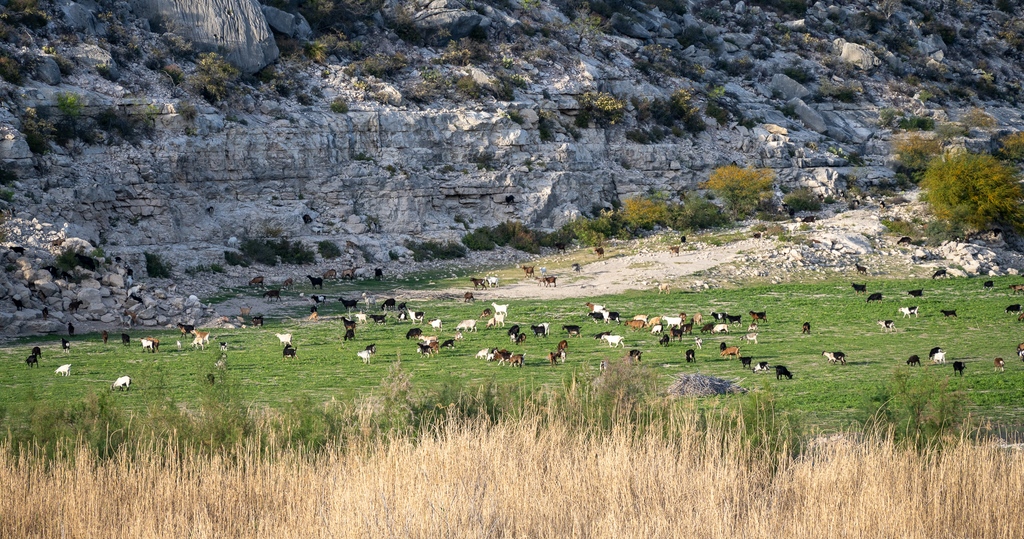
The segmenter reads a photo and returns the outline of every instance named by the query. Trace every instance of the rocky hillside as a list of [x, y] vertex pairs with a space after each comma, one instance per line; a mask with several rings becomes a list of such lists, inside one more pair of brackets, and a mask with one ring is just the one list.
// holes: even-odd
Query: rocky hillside
[[0, 10], [0, 176], [7, 242], [58, 253], [60, 241], [76, 237], [140, 267], [143, 251], [166, 253], [180, 269], [223, 262], [223, 252], [247, 237], [284, 236], [309, 242], [327, 238], [346, 246], [338, 265], [372, 266], [405, 256], [404, 239], [458, 239], [467, 229], [513, 219], [547, 230], [636, 194], [659, 192], [680, 198], [723, 164], [774, 168], [781, 190], [803, 185], [841, 202], [855, 188], [906, 184], [894, 164], [893, 143], [911, 132], [953, 146], [992, 150], [1006, 134], [1024, 127], [1017, 101], [1021, 94], [1024, 11], [1014, 0], [951, 2], [935, 0], [869, 2], [614, 0], [587, 3], [564, 0], [276, 0], [261, 4], [254, 0], [7, 0]]

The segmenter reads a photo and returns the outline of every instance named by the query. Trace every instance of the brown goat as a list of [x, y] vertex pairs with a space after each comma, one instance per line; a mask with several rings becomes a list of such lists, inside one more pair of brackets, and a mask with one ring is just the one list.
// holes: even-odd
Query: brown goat
[[738, 347], [734, 346], [732, 347], [728, 347], [721, 351], [720, 356], [723, 357], [730, 356], [739, 357], [740, 351]]

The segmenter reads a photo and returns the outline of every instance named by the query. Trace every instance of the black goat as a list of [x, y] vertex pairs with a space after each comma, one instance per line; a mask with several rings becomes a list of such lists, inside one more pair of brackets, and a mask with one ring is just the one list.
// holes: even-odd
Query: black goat
[[793, 377], [792, 373], [784, 366], [780, 365], [776, 365], [775, 368], [777, 380], [781, 380], [784, 375], [786, 378], [791, 380]]
[[318, 288], [323, 289], [323, 278], [307, 275], [307, 279], [309, 279], [311, 283], [311, 288], [316, 289], [314, 288], [320, 287]]

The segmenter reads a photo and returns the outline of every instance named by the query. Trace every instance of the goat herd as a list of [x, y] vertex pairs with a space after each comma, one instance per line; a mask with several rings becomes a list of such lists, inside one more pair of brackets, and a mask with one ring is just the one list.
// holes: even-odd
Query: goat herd
[[[539, 363], [553, 367], [567, 360], [571, 339], [583, 339], [586, 320], [603, 327], [614, 322], [626, 332], [599, 331], [592, 337], [612, 349], [623, 348], [622, 362], [640, 363], [645, 352], [641, 349], [626, 346], [629, 340], [640, 343], [654, 338], [663, 348], [690, 337], [693, 347], [685, 350], [684, 356], [687, 363], [697, 362], [697, 350], [703, 350], [704, 339], [738, 335], [739, 343], [718, 342], [718, 358], [738, 360], [743, 369], [756, 373], [775, 372], [777, 379], [793, 379], [794, 373], [784, 364], [771, 365], [766, 361], [754, 362], [752, 357], [741, 353], [741, 346], [758, 345], [759, 325], [768, 323], [768, 312], [748, 310], [749, 322], [743, 332], [744, 316], [712, 311], [707, 317], [698, 312], [655, 316], [641, 314], [628, 317], [603, 305], [587, 302], [582, 323], [560, 325], [560, 335], [564, 336]], [[481, 324], [494, 345], [494, 333], [509, 341], [507, 346], [489, 346], [478, 351], [475, 358], [521, 368], [527, 364], [527, 354], [522, 347], [531, 332], [534, 340], [551, 336], [553, 324], [547, 321], [527, 324], [525, 328], [508, 320], [510, 305], [494, 303], [483, 310], [479, 318], [464, 319], [457, 323], [449, 338], [441, 338], [446, 325], [441, 318], [427, 318], [425, 312], [410, 309], [406, 303], [389, 297], [379, 305], [379, 314], [353, 313], [360, 302], [340, 298], [346, 314], [336, 317], [342, 324], [342, 346], [355, 339], [359, 326], [380, 327], [406, 322], [414, 326], [404, 333], [406, 341], [416, 339], [415, 349], [409, 349], [424, 358], [441, 354], [443, 350], [456, 350], [468, 334], [477, 332]], [[190, 348], [205, 350], [211, 338], [210, 331], [203, 331], [191, 325], [178, 323], [177, 327], [182, 337], [191, 337]], [[128, 333], [121, 333], [121, 340], [124, 347], [138, 341], [143, 352], [159, 353], [160, 339], [149, 336], [134, 340]], [[298, 349], [293, 343], [294, 333], [277, 333], [284, 358], [299, 358]], [[324, 295], [311, 295], [310, 321], [326, 322], [334, 317], [318, 317], [318, 307], [328, 301]], [[368, 365], [377, 352], [377, 343], [369, 343], [354, 353], [355, 357]], [[829, 364], [846, 365], [848, 357], [843, 351], [826, 351], [821, 354]], [[933, 364], [946, 364], [946, 350], [936, 345], [926, 355]], [[109, 387], [114, 390], [129, 390], [132, 382], [131, 376], [118, 376]], [[920, 306], [901, 306], [898, 310], [903, 319], [920, 316]], [[36, 345], [26, 360], [28, 367], [38, 366], [43, 351]], [[895, 320], [877, 320], [882, 333], [898, 332]], [[471, 279], [474, 287], [497, 287], [497, 278]], [[250, 316], [247, 308], [242, 313], [253, 327], [263, 327], [263, 316]], [[1024, 312], [1019, 304], [1006, 306], [1005, 313], [1014, 313], [1024, 322]], [[965, 361], [952, 361], [954, 374], [962, 376], [966, 366]], [[70, 363], [60, 365], [54, 373], [61, 376], [71, 376]], [[70, 357], [72, 342], [61, 338], [61, 352]], [[905, 361], [908, 366], [921, 366], [921, 356], [914, 354]], [[877, 292], [867, 295], [867, 303], [883, 301], [882, 293]], [[1005, 370], [1005, 361], [999, 356], [992, 362], [997, 371]], [[867, 284], [852, 283], [854, 292], [867, 294]], [[956, 309], [940, 310], [944, 318], [956, 318]], [[923, 298], [923, 289], [906, 291], [909, 297]], [[811, 334], [811, 322], [802, 322], [801, 334]], [[362, 299], [367, 308], [378, 306], [365, 293]], [[1010, 285], [1013, 294], [1024, 293], [1024, 285]], [[220, 341], [221, 360], [225, 360], [228, 344]], [[1015, 353], [1024, 361], [1024, 343], [1020, 343]], [[608, 367], [613, 358], [600, 360], [601, 371]], [[101, 337], [105, 345], [108, 339], [108, 331], [103, 331]], [[175, 340], [177, 350], [182, 351], [182, 340]], [[573, 347], [594, 350], [592, 346], [573, 345]], [[391, 338], [400, 338], [401, 333], [392, 331]], [[985, 281], [984, 288], [992, 288], [992, 281]], [[649, 337], [641, 338], [639, 332], [649, 333]], [[467, 292], [466, 302], [473, 299]], [[311, 285], [320, 284], [311, 278]]]

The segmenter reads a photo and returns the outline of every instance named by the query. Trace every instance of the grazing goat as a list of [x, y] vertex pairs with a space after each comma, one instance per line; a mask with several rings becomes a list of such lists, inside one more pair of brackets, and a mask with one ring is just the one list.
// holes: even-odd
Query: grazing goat
[[38, 346], [34, 346], [32, 349], [31, 354], [37, 357], [41, 357], [41, 348]]
[[442, 331], [442, 327], [443, 323], [441, 319], [437, 318], [439, 319], [433, 319], [428, 323], [431, 325], [432, 329], [434, 329], [438, 331]]
[[258, 276], [253, 278], [248, 282], [249, 286], [258, 285], [263, 285], [265, 280], [265, 276]]
[[946, 269], [939, 269], [932, 275], [932, 279], [936, 279], [940, 277], [946, 277], [947, 273]]
[[354, 340], [355, 336], [354, 332], [355, 333], [353, 329], [346, 329], [345, 333], [343, 336], [343, 342], [349, 341], [350, 340]]
[[69, 336], [74, 336], [75, 332], [75, 327], [70, 321], [67, 325], [67, 328]]
[[912, 238], [911, 238], [907, 236], [903, 236], [897, 241], [897, 245], [908, 245], [912, 243]]
[[[288, 288], [294, 285], [294, 279], [290, 277], [283, 281], [280, 287], [284, 288]], [[244, 313], [242, 314], [246, 314], [248, 313]]]
[[983, 283], [983, 287], [986, 288], [992, 288], [994, 287], [994, 283], [992, 280], [988, 280]]
[[129, 346], [131, 342], [131, 340], [130, 335], [126, 333], [122, 333], [121, 336], [122, 344], [125, 346]]
[[759, 320], [763, 321], [767, 323], [768, 322], [767, 318], [766, 311], [758, 312], [752, 311], [748, 311], [752, 318], [752, 320], [755, 324]]
[[268, 302], [274, 299], [281, 300], [281, 290], [268, 290], [263, 294], [263, 298]]
[[523, 367], [525, 362], [525, 353], [523, 354], [516, 354], [512, 355], [508, 358], [508, 362], [510, 366], [517, 367]]
[[661, 324], [654, 324], [656, 325], [651, 326], [651, 334], [653, 335], [657, 334], [661, 334], [663, 330], [663, 325]]
[[316, 289], [314, 288], [320, 287], [318, 288], [323, 289], [323, 278], [318, 277], [314, 277], [310, 275], [306, 275], [307, 279], [311, 282], [311, 288]]
[[158, 352], [159, 340], [151, 337], [147, 338], [141, 338], [140, 341], [144, 352], [147, 351], [154, 353]]
[[911, 290], [907, 292], [910, 296], [915, 297], [922, 297], [923, 295], [923, 289], [918, 289], [914, 290]]
[[638, 363], [642, 363], [642, 351], [638, 349], [631, 349], [628, 353], [627, 357], [630, 363], [634, 362]]
[[585, 305], [588, 307], [591, 313], [598, 312], [602, 312], [606, 310], [604, 306], [587, 302]]
[[475, 357], [478, 359], [484, 359], [488, 361], [493, 361], [494, 356], [494, 352], [496, 349], [484, 348], [477, 353]]
[[666, 346], [670, 343], [670, 339], [669, 335], [665, 334], [658, 341], [661, 346]]
[[864, 284], [851, 283], [852, 286], [856, 294], [857, 293], [862, 293], [862, 292], [866, 293], [866, 283]]
[[810, 334], [811, 328], [811, 326], [809, 322], [804, 322], [802, 325], [802, 334]]
[[726, 319], [727, 323], [740, 323], [742, 320], [742, 316], [740, 315], [733, 316], [731, 315], [726, 315]]
[[632, 330], [637, 331], [645, 327], [645, 322], [641, 320], [629, 320], [625, 325]]
[[342, 297], [338, 299], [346, 309], [348, 311], [350, 311], [358, 306], [358, 300], [348, 300]]
[[659, 294], [666, 293], [664, 294], [669, 294], [670, 292], [671, 285], [667, 283], [660, 283], [659, 282], [658, 287]]
[[122, 390], [126, 391], [130, 390], [131, 378], [128, 376], [121, 376], [114, 381], [111, 386], [111, 390]]
[[725, 312], [720, 312], [722, 313], [711, 311], [711, 315], [715, 320], [720, 321], [725, 320], [727, 317], [729, 315]]
[[289, 334], [275, 334], [279, 340], [281, 344], [287, 347], [291, 346], [291, 342], [292, 334], [288, 333]]
[[285, 357], [297, 358], [296, 348], [293, 348], [289, 343], [283, 350], [283, 357], [287, 358]]
[[499, 305], [495, 303], [491, 303], [494, 310], [495, 315], [501, 314], [502, 315], [507, 315], [509, 304]]
[[723, 333], [729, 333], [728, 324], [717, 324], [712, 328], [711, 332], [712, 334]]
[[549, 285], [552, 287], [556, 287], [556, 283], [557, 277], [553, 276], [547, 276], [539, 279], [539, 281], [543, 286], [548, 287]]
[[883, 297], [882, 293], [878, 292], [869, 295], [866, 301], [868, 303], [875, 301], [881, 302], [883, 298]]
[[941, 310], [940, 308], [940, 311], [943, 315], [945, 317], [950, 317], [957, 318], [957, 315], [956, 310]]
[[916, 318], [918, 316], [918, 306], [912, 306], [910, 307], [903, 307], [899, 308], [898, 312], [899, 312], [903, 315], [903, 319], [912, 315]]
[[740, 358], [741, 364], [743, 368], [748, 369], [751, 367], [752, 358], [749, 356], [741, 356]]
[[752, 322], [752, 323], [748, 325], [748, 327], [747, 331], [750, 332], [754, 332], [758, 331], [759, 327], [757, 323], [756, 322]]
[[702, 317], [701, 313], [698, 312], [693, 315], [691, 319], [692, 323], [698, 325], [702, 324], [703, 317]]
[[66, 354], [70, 354], [71, 343], [67, 340], [62, 338], [61, 340], [62, 348], [62, 352]]
[[[340, 278], [343, 280], [347, 280], [351, 281], [355, 279], [356, 275], [356, 271], [354, 268], [351, 268], [340, 271]], [[376, 272], [381, 270], [375, 270], [375, 278], [379, 279]], [[380, 276], [382, 278], [382, 272]]]
[[1013, 285], [1009, 285], [1009, 287], [1014, 295], [1018, 293], [1024, 293], [1024, 284], [1015, 284]]
[[965, 363], [960, 361], [954, 361], [953, 364], [954, 373], [955, 375], [959, 374], [962, 378], [963, 372], [965, 368]]
[[662, 319], [663, 324], [669, 327], [676, 326], [680, 326], [686, 320], [685, 314], [681, 313], [680, 312], [680, 316], [663, 316]]
[[572, 268], [575, 273], [581, 273], [582, 269], [581, 265], [577, 263], [572, 263]]
[[793, 376], [789, 370], [784, 366], [780, 365], [776, 365], [775, 368], [777, 380], [781, 380], [784, 375], [786, 378], [792, 380]]
[[337, 277], [337, 272], [335, 269], [331, 269], [326, 271], [322, 274], [322, 278], [325, 279], [336, 279]]
[[745, 341], [752, 342], [755, 344], [758, 344], [758, 333], [749, 333], [743, 337]]
[[466, 291], [464, 295], [464, 302], [467, 303], [471, 303], [475, 301], [474, 293]]
[[936, 347], [931, 350], [929, 354], [929, 359], [935, 364], [945, 363], [945, 358], [946, 352], [940, 348]]
[[535, 335], [535, 337], [541, 337], [539, 336], [547, 337], [549, 333], [549, 323], [544, 322], [539, 325], [531, 325], [531, 329]]
[[720, 357], [724, 357], [731, 356], [735, 358], [738, 358], [740, 354], [740, 350], [739, 347], [734, 346], [728, 347], [720, 351]]
[[760, 362], [752, 369], [754, 373], [761, 372], [768, 372], [770, 368], [769, 362], [763, 361]]
[[396, 310], [396, 302], [395, 298], [387, 298], [381, 305], [381, 311]]
[[576, 325], [562, 325], [562, 329], [567, 332], [570, 337], [574, 336], [577, 337], [582, 337], [581, 330], [580, 326]]
[[920, 359], [918, 355], [911, 355], [905, 363], [909, 366], [915, 366], [913, 365], [921, 366], [921, 364]]
[[596, 312], [588, 313], [588, 316], [592, 318], [592, 319], [595, 323], [597, 322], [605, 319], [605, 313], [608, 311], [602, 311], [600, 312]]
[[840, 351], [834, 352], [823, 351], [822, 355], [827, 358], [828, 362], [831, 364], [840, 363], [844, 365], [846, 364], [846, 354]]
[[477, 321], [474, 319], [468, 319], [459, 323], [456, 327], [456, 331], [462, 330], [466, 330], [472, 332], [477, 332], [476, 325]]
[[70, 372], [71, 364], [64, 364], [59, 367], [55, 370], [55, 374], [63, 376], [70, 376]]
[[685, 352], [685, 356], [686, 360], [687, 363], [694, 362], [696, 361], [695, 356], [695, 350], [691, 349], [687, 349]]
[[670, 252], [676, 255], [678, 255], [680, 250], [679, 246], [673, 246], [669, 248]]
[[709, 323], [703, 325], [700, 330], [701, 333], [709, 333], [709, 332], [713, 333], [713, 331], [712, 331], [716, 326], [717, 325], [713, 323]]
[[1009, 305], [1004, 311], [1004, 313], [1017, 313], [1021, 312], [1021, 304], [1012, 304], [1014, 305]]
[[514, 324], [509, 330], [508, 328], [507, 334], [511, 337], [520, 333], [521, 329], [519, 325], [518, 324]]
[[1005, 368], [1005, 362], [1002, 357], [998, 357], [994, 359], [994, 370], [997, 370], [1001, 372], [1004, 372]]
[[251, 318], [252, 325], [262, 327], [264, 324], [264, 316], [260, 315]]
[[616, 311], [602, 311], [602, 318], [604, 319], [605, 323], [609, 323], [611, 321], [615, 321], [621, 323], [620, 313]]
[[34, 354], [30, 354], [26, 359], [26, 363], [29, 368], [33, 366], [37, 366], [38, 368], [38, 358], [39, 357]]
[[877, 323], [882, 329], [883, 332], [891, 332], [895, 333], [897, 330], [893, 320], [878, 320]]
[[375, 324], [380, 325], [386, 325], [386, 320], [387, 316], [385, 315], [376, 315], [370, 314], [369, 318], [374, 321]]
[[622, 336], [616, 335], [602, 335], [600, 339], [607, 341], [610, 347], [622, 346], [624, 349], [624, 340]]

